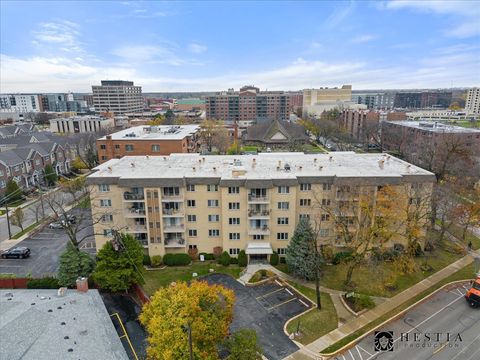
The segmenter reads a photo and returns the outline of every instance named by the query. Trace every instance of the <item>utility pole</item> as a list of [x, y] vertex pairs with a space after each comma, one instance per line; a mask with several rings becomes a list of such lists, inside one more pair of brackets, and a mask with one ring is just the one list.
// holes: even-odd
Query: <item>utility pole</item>
[[8, 229], [9, 239], [10, 239], [12, 235], [11, 232], [9, 217], [8, 204], [8, 199], [5, 204], [6, 212], [7, 225]]

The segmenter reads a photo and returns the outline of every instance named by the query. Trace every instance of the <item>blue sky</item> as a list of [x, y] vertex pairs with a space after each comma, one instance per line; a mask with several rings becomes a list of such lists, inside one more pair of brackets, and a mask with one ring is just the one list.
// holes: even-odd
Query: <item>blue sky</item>
[[480, 85], [480, 1], [333, 1], [230, 2], [90, 1], [79, 2], [63, 1], [9, 1], [1, 0], [0, 49], [1, 59], [0, 92], [87, 92], [102, 79], [117, 79], [132, 80], [143, 87], [143, 91], [214, 91], [253, 83], [262, 89], [281, 90], [296, 90], [310, 87], [352, 85], [354, 89], [461, 87]]

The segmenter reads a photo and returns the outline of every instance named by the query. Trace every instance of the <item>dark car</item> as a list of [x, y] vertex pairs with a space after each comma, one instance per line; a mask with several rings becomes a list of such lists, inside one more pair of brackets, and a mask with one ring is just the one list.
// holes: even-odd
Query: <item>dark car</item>
[[18, 258], [16, 259], [22, 258], [26, 258], [30, 256], [30, 249], [26, 247], [16, 247], [5, 251], [1, 254], [1, 258], [5, 259], [8, 258]]

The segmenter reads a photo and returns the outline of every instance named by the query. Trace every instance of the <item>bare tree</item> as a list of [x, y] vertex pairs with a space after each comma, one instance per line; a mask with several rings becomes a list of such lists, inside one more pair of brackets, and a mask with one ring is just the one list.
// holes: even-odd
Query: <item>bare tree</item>
[[13, 225], [20, 227], [22, 232], [24, 231], [23, 223], [24, 221], [24, 213], [22, 208], [21, 207], [17, 207], [13, 212], [12, 214], [11, 221]]
[[230, 145], [230, 137], [227, 129], [223, 126], [223, 122], [215, 120], [207, 120], [202, 121], [200, 134], [199, 136], [202, 142], [207, 148], [208, 152], [212, 152], [213, 147], [217, 148], [218, 152], [225, 153]]

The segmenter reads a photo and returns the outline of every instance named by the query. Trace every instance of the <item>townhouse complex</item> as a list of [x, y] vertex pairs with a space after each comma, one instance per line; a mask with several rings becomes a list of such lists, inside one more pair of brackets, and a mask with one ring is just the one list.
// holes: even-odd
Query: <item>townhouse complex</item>
[[[355, 227], [354, 217], [362, 215], [358, 200], [364, 193], [369, 204], [374, 208], [382, 188], [389, 186], [396, 192], [394, 209], [399, 209], [395, 218], [401, 217], [402, 206], [416, 203], [409, 190], [420, 189], [428, 199], [435, 179], [432, 173], [385, 154], [358, 154], [351, 152], [340, 152], [325, 154], [261, 153], [257, 155], [223, 156], [203, 156], [199, 154], [173, 154], [169, 156], [128, 156], [99, 165], [87, 180], [91, 190], [92, 213], [102, 221], [94, 221], [96, 248], [100, 249], [111, 238], [113, 229], [131, 234], [142, 244], [149, 255], [185, 252], [191, 249], [211, 254], [218, 247], [235, 257], [243, 248], [251, 259], [266, 259], [274, 251], [283, 256], [300, 217], [307, 217], [318, 226], [319, 241], [338, 250], [346, 246], [335, 225], [336, 216], [349, 220], [349, 227]], [[394, 235], [385, 245], [405, 244], [405, 239]], [[349, 211], [338, 211], [350, 204]]]

